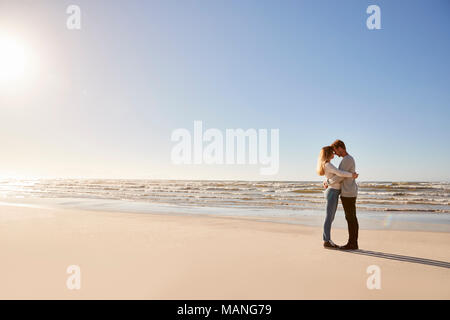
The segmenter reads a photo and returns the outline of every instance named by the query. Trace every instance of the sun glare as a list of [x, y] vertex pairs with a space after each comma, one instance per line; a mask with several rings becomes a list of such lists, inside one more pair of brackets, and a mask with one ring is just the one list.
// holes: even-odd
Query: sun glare
[[0, 82], [8, 82], [17, 80], [23, 77], [26, 71], [27, 63], [27, 55], [26, 50], [23, 44], [18, 40], [8, 36], [0, 35]]

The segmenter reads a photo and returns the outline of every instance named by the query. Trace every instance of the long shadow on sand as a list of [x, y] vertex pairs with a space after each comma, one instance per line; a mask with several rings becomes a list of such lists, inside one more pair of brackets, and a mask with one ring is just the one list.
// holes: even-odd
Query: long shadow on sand
[[364, 255], [393, 260], [402, 261], [427, 265], [445, 268], [450, 268], [450, 263], [448, 262], [428, 259], [401, 255], [379, 252], [364, 250], [350, 250], [346, 251], [340, 250], [342, 252]]

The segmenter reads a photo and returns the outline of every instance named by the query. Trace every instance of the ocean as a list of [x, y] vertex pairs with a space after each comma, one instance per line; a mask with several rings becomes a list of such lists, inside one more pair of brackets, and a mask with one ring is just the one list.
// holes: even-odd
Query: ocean
[[[112, 200], [122, 200], [201, 207], [268, 208], [283, 210], [319, 210], [323, 208], [325, 203], [321, 182], [301, 181], [208, 181], [158, 180], [139, 180], [79, 179], [25, 180], [0, 180], [0, 197], [7, 198], [78, 198]], [[360, 211], [420, 212], [450, 213], [450, 183], [446, 182], [360, 182], [357, 203]]]
[[[237, 181], [161, 180], [99, 179], [2, 179], [0, 183], [0, 201], [10, 201], [28, 203], [32, 202], [49, 203], [85, 209], [148, 213], [157, 212], [195, 214], [213, 214], [229, 216], [244, 216], [269, 218], [276, 222], [299, 223], [317, 225], [323, 224], [325, 208], [324, 190], [321, 182], [307, 181]], [[423, 224], [438, 226], [439, 231], [450, 232], [450, 182], [358, 182], [357, 215], [368, 221], [379, 221], [371, 226], [390, 227], [403, 223], [401, 229], [411, 229], [411, 223], [416, 224], [420, 230], [428, 230]], [[345, 226], [341, 213], [341, 222], [337, 222], [338, 226]], [[338, 213], [343, 211], [339, 204]], [[404, 223], [408, 223], [409, 227], [404, 227]]]

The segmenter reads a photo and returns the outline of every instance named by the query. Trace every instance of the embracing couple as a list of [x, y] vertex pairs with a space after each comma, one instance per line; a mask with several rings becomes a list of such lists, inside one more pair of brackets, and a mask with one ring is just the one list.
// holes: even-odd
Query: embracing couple
[[[328, 249], [355, 250], [358, 249], [358, 231], [359, 227], [356, 215], [356, 200], [358, 187], [355, 181], [358, 175], [355, 171], [355, 162], [352, 156], [347, 153], [345, 143], [340, 140], [336, 140], [331, 146], [327, 146], [322, 148], [318, 158], [317, 173], [321, 176], [325, 176], [326, 180], [323, 184], [326, 189], [325, 193], [326, 203], [326, 216], [323, 233], [324, 247]], [[349, 237], [347, 245], [339, 246], [333, 243], [331, 239], [331, 226], [334, 219], [338, 204], [339, 194], [345, 212], [345, 216], [348, 226]], [[338, 169], [330, 162], [336, 155], [343, 158]]]

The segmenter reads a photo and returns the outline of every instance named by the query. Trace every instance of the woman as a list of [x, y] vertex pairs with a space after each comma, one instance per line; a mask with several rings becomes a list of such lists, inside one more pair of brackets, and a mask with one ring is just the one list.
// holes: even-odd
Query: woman
[[[339, 181], [328, 186], [327, 190], [325, 192], [325, 197], [327, 202], [326, 207], [326, 217], [324, 225], [323, 239], [325, 248], [337, 249], [340, 247], [333, 243], [330, 237], [331, 231], [331, 225], [334, 219], [338, 204], [338, 200], [341, 187]], [[356, 179], [359, 174], [340, 170], [329, 162], [334, 158], [334, 149], [330, 145], [322, 148], [318, 159], [317, 168], [317, 172], [320, 176], [324, 176], [329, 179], [337, 175], [337, 176]]]

